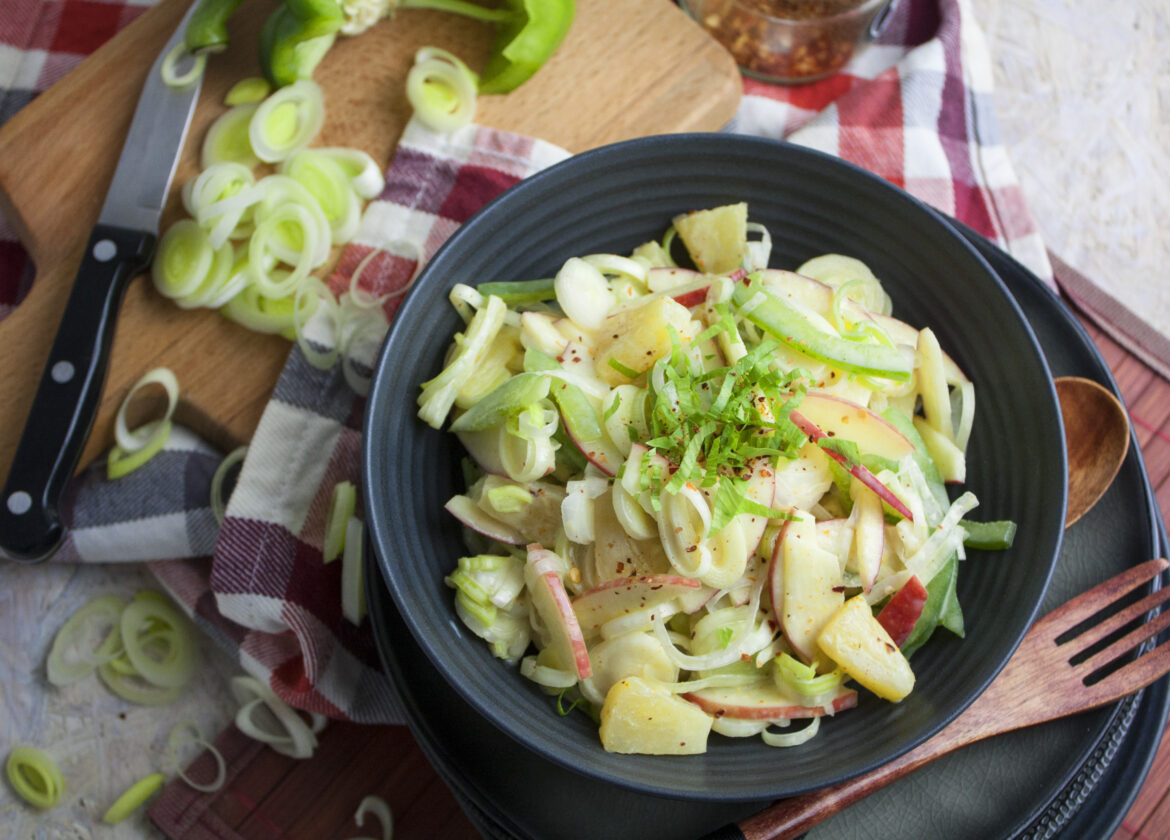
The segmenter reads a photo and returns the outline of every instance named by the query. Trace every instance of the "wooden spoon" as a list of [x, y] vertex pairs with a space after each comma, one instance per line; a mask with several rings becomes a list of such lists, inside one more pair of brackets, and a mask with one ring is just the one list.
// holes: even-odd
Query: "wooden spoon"
[[1081, 518], [1100, 498], [1114, 480], [1127, 454], [1130, 441], [1130, 425], [1126, 411], [1113, 393], [1093, 380], [1080, 377], [1061, 377], [1054, 380], [1064, 423], [1068, 458], [1068, 501], [1066, 513], [1066, 529]]

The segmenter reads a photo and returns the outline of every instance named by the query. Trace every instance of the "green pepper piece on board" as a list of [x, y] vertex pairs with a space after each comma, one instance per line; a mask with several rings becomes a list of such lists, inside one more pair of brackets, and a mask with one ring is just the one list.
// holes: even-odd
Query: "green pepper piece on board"
[[340, 7], [335, 0], [286, 0], [267, 19], [260, 33], [260, 65], [265, 76], [273, 86], [279, 88], [310, 77], [316, 67], [332, 45], [343, 19]]
[[283, 4], [302, 24], [302, 35], [307, 39], [336, 34], [344, 21], [344, 15], [338, 0], [284, 0]]
[[479, 89], [483, 94], [500, 94], [514, 90], [534, 75], [547, 61], [559, 47], [569, 30], [575, 15], [575, 0], [508, 0], [507, 6], [515, 16], [499, 30], [490, 58], [481, 74]]
[[478, 92], [485, 94], [502, 94], [512, 91], [533, 76], [558, 49], [571, 27], [575, 14], [575, 0], [507, 0], [498, 8], [483, 7], [463, 0], [403, 0], [397, 8], [426, 9], [443, 11], [501, 25], [479, 82]]
[[203, 52], [221, 52], [228, 46], [227, 22], [240, 4], [241, 0], [198, 0], [199, 4], [188, 23], [184, 33], [184, 41], [188, 50], [194, 53]]

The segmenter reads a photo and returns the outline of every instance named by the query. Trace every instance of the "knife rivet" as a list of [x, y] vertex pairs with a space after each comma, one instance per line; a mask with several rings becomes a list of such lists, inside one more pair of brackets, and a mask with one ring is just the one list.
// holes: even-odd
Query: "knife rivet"
[[75, 371], [74, 366], [69, 362], [63, 360], [56, 363], [51, 367], [50, 374], [53, 380], [59, 384], [63, 384], [68, 382], [73, 378]]
[[16, 491], [9, 496], [7, 500], [7, 506], [10, 512], [15, 515], [20, 515], [30, 511], [32, 504], [32, 498], [26, 491]]
[[92, 252], [93, 257], [100, 262], [105, 262], [110, 260], [117, 254], [117, 248], [115, 243], [109, 239], [104, 239], [95, 243]]

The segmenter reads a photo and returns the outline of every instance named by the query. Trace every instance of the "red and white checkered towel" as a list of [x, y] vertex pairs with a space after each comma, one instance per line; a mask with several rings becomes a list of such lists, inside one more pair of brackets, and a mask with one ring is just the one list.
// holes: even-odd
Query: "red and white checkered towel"
[[[57, 561], [149, 560], [154, 573], [217, 642], [237, 654], [243, 669], [268, 681], [280, 696], [296, 707], [362, 722], [396, 722], [401, 719], [378, 663], [369, 627], [350, 624], [340, 612], [340, 563], [321, 563], [325, 516], [334, 483], [358, 480], [362, 402], [347, 385], [339, 369], [317, 370], [294, 347], [254, 437], [221, 528], [217, 529], [207, 503], [207, 486], [219, 457], [189, 435], [176, 434], [165, 453], [129, 478], [107, 483], [99, 469], [87, 473], [71, 495], [72, 532]], [[787, 139], [833, 153], [866, 167], [1001, 244], [1040, 275], [1050, 278], [1050, 267], [997, 134], [991, 107], [991, 70], [985, 46], [965, 0], [901, 0], [880, 39], [840, 75], [805, 87], [783, 88], [746, 80], [744, 104], [729, 130]], [[529, 174], [563, 157], [565, 153], [541, 141], [472, 126], [449, 137], [432, 134], [410, 125], [388, 170], [386, 190], [366, 210], [360, 234], [344, 253], [331, 283], [338, 289], [371, 249], [384, 249], [362, 273], [362, 283], [378, 293], [399, 289], [413, 275], [419, 251], [426, 258], [486, 201]], [[0, 297], [20, 285], [0, 278]], [[391, 298], [386, 313], [392, 317], [398, 301]]]

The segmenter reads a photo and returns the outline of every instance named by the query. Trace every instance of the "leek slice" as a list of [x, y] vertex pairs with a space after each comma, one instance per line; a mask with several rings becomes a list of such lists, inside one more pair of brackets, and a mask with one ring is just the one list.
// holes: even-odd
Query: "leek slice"
[[250, 126], [259, 104], [240, 104], [228, 110], [213, 122], [206, 133], [201, 149], [200, 164], [203, 169], [218, 163], [232, 162], [251, 167], [258, 165], [261, 161], [253, 149], [250, 137]]
[[[168, 737], [168, 755], [173, 767], [173, 772], [189, 786], [200, 792], [209, 793], [219, 790], [226, 783], [226, 763], [222, 754], [214, 745], [206, 740], [199, 726], [192, 722], [181, 722], [174, 727]], [[211, 754], [217, 765], [217, 772], [213, 781], [206, 783], [195, 782], [186, 773], [177, 757], [177, 750], [187, 743], [193, 743], [203, 748]]]
[[[193, 53], [187, 49], [185, 44], [181, 41], [167, 53], [160, 67], [160, 74], [166, 86], [178, 89], [186, 88], [203, 76], [207, 62], [207, 53]], [[180, 70], [180, 63], [187, 58], [191, 59], [191, 64], [184, 70]]]
[[163, 449], [170, 437], [173, 427], [172, 421], [167, 419], [146, 424], [139, 431], [150, 433], [147, 441], [141, 448], [128, 451], [116, 443], [107, 455], [107, 479], [112, 481], [123, 477], [143, 466]]
[[179, 394], [178, 380], [169, 368], [158, 367], [143, 375], [131, 389], [121, 404], [115, 420], [115, 439], [118, 445], [127, 452], [134, 452], [146, 446], [154, 433], [153, 429], [144, 426], [132, 431], [127, 428], [126, 414], [127, 408], [137, 393], [148, 386], [157, 384], [165, 390], [167, 397], [167, 408], [163, 420], [170, 420], [177, 405]]
[[[263, 178], [258, 185], [265, 193], [253, 211], [254, 222], [258, 225], [274, 213], [289, 204], [297, 204], [309, 211], [317, 225], [317, 246], [312, 256], [311, 267], [321, 266], [329, 258], [331, 238], [329, 222], [317, 201], [301, 184], [286, 175], [275, 174]], [[293, 231], [282, 231], [283, 235], [274, 238], [273, 247], [274, 256], [290, 264], [298, 260], [305, 249], [305, 243], [295, 236], [289, 236]]]
[[[249, 260], [253, 284], [260, 293], [270, 298], [281, 298], [295, 293], [314, 267], [313, 262], [318, 246], [320, 232], [310, 211], [302, 204], [288, 203], [279, 207], [260, 222], [249, 243]], [[279, 253], [278, 237], [289, 236], [289, 226], [301, 232], [298, 251], [293, 258], [293, 271], [280, 278], [266, 270], [268, 252]]]
[[224, 99], [226, 105], [235, 106], [246, 104], [258, 103], [265, 99], [271, 92], [272, 88], [268, 81], [262, 77], [248, 77], [237, 82], [230, 88]]
[[294, 152], [308, 145], [320, 130], [324, 120], [324, 97], [321, 89], [315, 82], [306, 79], [297, 81], [278, 90], [258, 105], [249, 125], [249, 137], [253, 151], [263, 162], [274, 163], [285, 159]]
[[342, 167], [350, 179], [351, 186], [360, 198], [368, 200], [376, 197], [384, 190], [385, 182], [382, 170], [369, 154], [359, 149], [343, 147], [324, 147], [315, 149], [317, 153], [329, 157]]
[[459, 58], [444, 50], [433, 47], [424, 47], [415, 54], [415, 61], [406, 79], [406, 95], [418, 118], [431, 130], [443, 133], [453, 131], [470, 123], [475, 113], [479, 78]]
[[111, 692], [123, 699], [140, 705], [151, 706], [167, 705], [175, 700], [182, 694], [183, 688], [162, 688], [153, 685], [141, 677], [136, 675], [119, 673], [111, 662], [97, 667], [98, 676]]
[[56, 762], [42, 751], [33, 746], [15, 746], [9, 753], [6, 764], [6, 773], [12, 787], [19, 796], [31, 805], [40, 809], [49, 809], [57, 806], [65, 792], [65, 780]]
[[356, 488], [350, 481], [341, 481], [334, 485], [329, 510], [327, 515], [325, 536], [323, 547], [323, 563], [329, 563], [338, 558], [345, 546], [348, 523], [356, 508]]
[[[49, 682], [59, 687], [73, 683], [93, 672], [97, 666], [113, 659], [121, 653], [117, 645], [109, 646], [107, 642], [119, 625], [121, 613], [127, 603], [124, 599], [114, 595], [102, 595], [91, 599], [74, 612], [58, 630], [46, 661], [46, 671]], [[96, 624], [99, 628], [104, 624], [107, 628], [97, 644], [82, 644], [84, 636]], [[82, 648], [77, 659], [72, 655], [78, 648]]]
[[353, 624], [360, 625], [367, 612], [367, 606], [364, 588], [362, 570], [364, 542], [363, 537], [364, 527], [360, 519], [351, 516], [346, 525], [344, 550], [342, 556], [342, 570], [341, 591], [343, 616]]
[[[364, 827], [367, 813], [371, 814], [377, 817], [382, 827], [382, 840], [391, 840], [393, 833], [393, 821], [391, 809], [384, 799], [371, 795], [363, 798], [359, 804], [354, 816], [355, 824], [359, 827]], [[353, 840], [369, 840], [366, 838], [353, 838]]]
[[226, 514], [226, 504], [223, 498], [223, 488], [228, 472], [237, 464], [243, 461], [248, 450], [246, 445], [237, 448], [227, 455], [221, 462], [213, 475], [210, 490], [210, 504], [217, 521], [222, 524]]
[[144, 804], [160, 790], [165, 782], [166, 778], [161, 772], [149, 775], [135, 783], [128, 789], [112, 804], [103, 817], [103, 822], [112, 825], [123, 821]]
[[[122, 612], [120, 623], [123, 644], [129, 661], [142, 677], [157, 687], [182, 689], [193, 677], [197, 663], [197, 645], [186, 619], [170, 605], [152, 598], [136, 597]], [[163, 641], [162, 655], [154, 655], [151, 649], [158, 646], [148, 644], [144, 629], [152, 641]]]
[[579, 678], [576, 673], [540, 664], [536, 656], [528, 656], [521, 660], [520, 671], [521, 675], [543, 687], [561, 689], [572, 687], [577, 684]]
[[337, 245], [349, 241], [357, 231], [361, 215], [360, 198], [351, 185], [351, 177], [335, 159], [311, 149], [306, 149], [293, 154], [281, 164], [279, 171], [300, 183], [317, 202], [329, 223], [332, 242]]
[[[315, 307], [318, 299], [313, 295], [297, 301], [292, 298], [270, 298], [261, 294], [254, 285], [250, 285], [228, 302], [222, 311], [226, 316], [249, 329], [259, 332], [283, 334], [295, 327], [293, 310], [295, 305]], [[307, 320], [313, 314], [310, 308], [303, 313], [303, 318]]]
[[[310, 276], [294, 296], [292, 312], [293, 318], [293, 326], [297, 344], [308, 362], [317, 369], [326, 370], [331, 368], [340, 354], [338, 339], [342, 326], [342, 310], [329, 289], [320, 279]], [[316, 349], [310, 342], [304, 332], [306, 319], [323, 307], [332, 323], [334, 339], [326, 350], [322, 351]], [[311, 306], [305, 306], [304, 297], [312, 295], [316, 302]]]
[[818, 733], [821, 719], [819, 716], [813, 718], [804, 726], [795, 732], [773, 732], [770, 728], [764, 730], [761, 734], [762, 740], [770, 746], [781, 747], [790, 747], [802, 744], [813, 738]]
[[507, 307], [499, 297], [489, 296], [484, 307], [478, 311], [469, 324], [465, 335], [455, 337], [460, 350], [439, 375], [423, 384], [418, 400], [420, 407], [418, 416], [435, 429], [441, 427], [459, 391], [472, 375], [503, 325]]
[[176, 299], [192, 293], [203, 283], [211, 269], [216, 254], [207, 233], [194, 219], [181, 219], [170, 226], [160, 240], [155, 258], [152, 264], [152, 279], [157, 290], [165, 297]]
[[[215, 251], [211, 267], [203, 281], [190, 293], [175, 299], [175, 304], [181, 308], [188, 309], [207, 307], [222, 297], [226, 288], [233, 282], [232, 273], [236, 259], [235, 250], [231, 242], [222, 241]], [[209, 235], [209, 244], [213, 244]]]
[[364, 398], [368, 393], [372, 377], [372, 370], [367, 361], [373, 359], [388, 329], [388, 321], [382, 308], [365, 308], [355, 305], [347, 295], [342, 302], [342, 323], [339, 333], [339, 344], [342, 357], [342, 373], [349, 387]]
[[196, 177], [185, 183], [181, 192], [184, 209], [202, 224], [206, 224], [205, 219], [199, 218], [203, 209], [213, 204], [237, 195], [255, 183], [255, 176], [250, 168], [240, 163], [232, 161], [223, 161], [206, 166]]
[[[276, 751], [294, 758], [310, 758], [317, 745], [317, 740], [314, 732], [298, 713], [276, 695], [266, 684], [251, 676], [237, 676], [230, 681], [231, 691], [241, 706], [237, 713], [235, 720], [237, 727], [250, 737], [268, 744]], [[264, 707], [284, 730], [280, 733], [261, 727], [254, 718], [255, 712]]]

